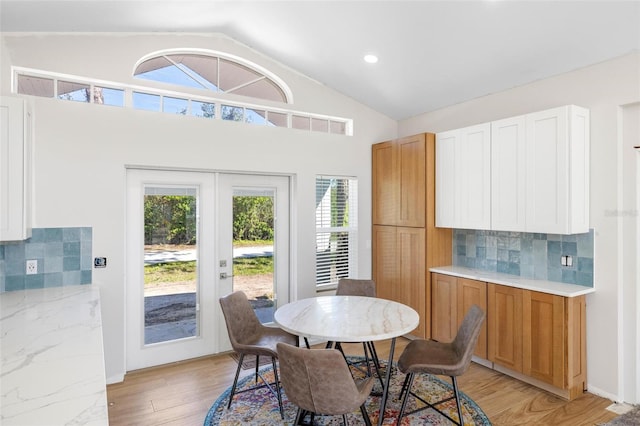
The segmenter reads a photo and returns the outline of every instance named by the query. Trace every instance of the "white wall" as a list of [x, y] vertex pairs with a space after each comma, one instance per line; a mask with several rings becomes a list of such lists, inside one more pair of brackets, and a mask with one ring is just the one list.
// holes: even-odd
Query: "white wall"
[[[633, 210], [638, 184], [635, 166], [627, 159], [636, 155], [631, 148], [631, 138], [624, 139], [621, 132], [624, 126], [625, 106], [640, 101], [640, 54], [636, 52], [616, 59], [432, 112], [423, 114], [399, 123], [399, 137], [425, 131], [437, 132], [540, 110], [566, 104], [576, 104], [591, 109], [591, 202], [590, 213], [591, 225], [595, 230], [594, 280], [596, 293], [587, 297], [587, 354], [589, 390], [612, 399], [638, 403], [637, 391], [632, 391], [638, 381], [635, 364], [638, 359], [635, 326], [623, 327], [623, 318], [637, 318], [637, 314], [628, 310], [638, 309], [634, 303], [623, 303], [624, 291], [628, 297], [637, 284], [633, 282], [637, 275], [634, 268], [638, 261], [638, 252], [628, 236], [637, 230], [629, 226], [630, 219], [619, 213], [623, 210]], [[618, 174], [625, 167], [623, 180]]]
[[[315, 296], [315, 175], [322, 174], [357, 176], [359, 183], [359, 274], [363, 277], [371, 277], [371, 251], [367, 244], [371, 237], [371, 173], [370, 144], [394, 137], [398, 128], [396, 122], [269, 60], [256, 52], [227, 38], [214, 35], [4, 35], [3, 42], [13, 65], [136, 84], [131, 76], [135, 62], [144, 55], [157, 50], [173, 47], [193, 47], [219, 50], [249, 59], [274, 72], [291, 87], [297, 110], [354, 118], [354, 135], [350, 137], [278, 128], [271, 128], [97, 105], [33, 98], [35, 110], [35, 227], [93, 226], [93, 255], [108, 257], [108, 268], [93, 270], [93, 284], [101, 289], [107, 379], [110, 383], [121, 378], [125, 371], [125, 177], [125, 165], [143, 165], [174, 168], [281, 173], [295, 176], [296, 203], [293, 207], [294, 276], [291, 281], [299, 297]], [[2, 94], [8, 94], [8, 63], [3, 53], [2, 74]]]

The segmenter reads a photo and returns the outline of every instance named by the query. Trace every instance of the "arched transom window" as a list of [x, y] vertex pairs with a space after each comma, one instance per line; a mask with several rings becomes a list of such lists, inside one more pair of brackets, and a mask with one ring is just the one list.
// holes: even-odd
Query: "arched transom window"
[[135, 68], [134, 76], [138, 78], [183, 86], [208, 90], [220, 93], [234, 94], [272, 101], [287, 103], [291, 103], [291, 98], [288, 87], [276, 77], [260, 67], [245, 60], [217, 53], [164, 51], [150, 55], [142, 60]]
[[[134, 77], [173, 86], [159, 88], [157, 84], [132, 84], [22, 67], [12, 65], [12, 91], [20, 94], [93, 104], [129, 108], [217, 120], [243, 122], [248, 124], [280, 127], [349, 136], [353, 135], [353, 119], [291, 109], [293, 98], [291, 91], [285, 82], [269, 70], [238, 57], [223, 53], [199, 49], [178, 50], [174, 49], [152, 53], [140, 59], [134, 66]], [[241, 95], [252, 99], [233, 99], [225, 94]]]

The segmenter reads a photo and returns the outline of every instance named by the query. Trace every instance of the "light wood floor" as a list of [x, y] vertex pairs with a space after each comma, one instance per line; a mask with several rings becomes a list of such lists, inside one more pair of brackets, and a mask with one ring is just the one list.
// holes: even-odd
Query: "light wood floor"
[[[124, 382], [107, 386], [110, 426], [128, 425], [159, 425], [202, 426], [205, 417], [212, 404], [223, 391], [232, 384], [237, 364], [229, 355], [223, 354], [132, 372], [126, 375]], [[472, 362], [471, 368], [458, 379], [460, 389], [474, 400], [488, 416], [494, 425], [549, 425], [558, 426], [597, 425], [615, 418], [616, 414], [605, 409], [613, 402], [587, 393], [570, 402]], [[389, 341], [375, 343], [379, 356], [388, 357]], [[408, 340], [401, 338], [397, 341], [394, 359], [398, 357]], [[346, 351], [356, 353], [362, 349], [360, 345], [345, 345]], [[243, 374], [251, 374], [250, 369]]]

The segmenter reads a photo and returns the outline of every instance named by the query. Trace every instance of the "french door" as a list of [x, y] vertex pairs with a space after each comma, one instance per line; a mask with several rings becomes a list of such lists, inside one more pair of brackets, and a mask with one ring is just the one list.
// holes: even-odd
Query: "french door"
[[163, 364], [229, 350], [230, 346], [218, 300], [222, 296], [236, 290], [245, 290], [261, 322], [272, 322], [275, 307], [288, 301], [289, 271], [289, 178], [280, 176], [240, 175], [203, 172], [127, 169], [126, 320], [127, 371]]

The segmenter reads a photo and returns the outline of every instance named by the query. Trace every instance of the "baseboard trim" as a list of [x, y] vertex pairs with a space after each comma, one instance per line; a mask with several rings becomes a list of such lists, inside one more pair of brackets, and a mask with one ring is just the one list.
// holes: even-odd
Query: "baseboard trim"
[[107, 385], [118, 383], [120, 383], [124, 381], [125, 374], [123, 372], [122, 374], [118, 374], [107, 377], [106, 382]]

